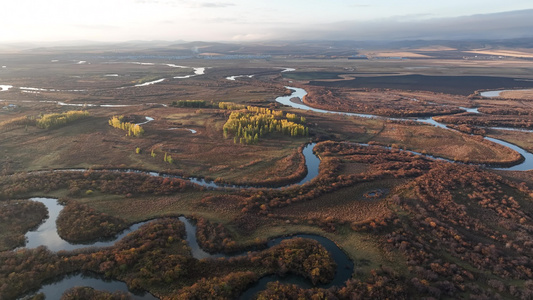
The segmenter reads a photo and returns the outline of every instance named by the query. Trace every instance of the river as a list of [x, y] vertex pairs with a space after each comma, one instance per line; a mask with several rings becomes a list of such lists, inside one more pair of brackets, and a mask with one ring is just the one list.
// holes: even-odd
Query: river
[[[63, 208], [56, 199], [46, 198], [32, 198], [31, 200], [44, 203], [49, 212], [49, 218], [34, 231], [30, 231], [26, 235], [27, 241], [26, 248], [32, 248], [44, 245], [53, 251], [66, 250], [72, 250], [87, 247], [104, 247], [111, 246], [130, 232], [135, 230], [147, 222], [137, 223], [110, 240], [88, 244], [73, 244], [63, 240], [58, 236], [55, 221]], [[67, 289], [77, 285], [89, 286], [99, 290], [120, 291], [130, 293], [134, 299], [156, 299], [151, 295], [147, 293], [143, 295], [136, 295], [127, 290], [127, 286], [123, 282], [117, 281], [107, 281], [96, 275], [89, 275], [76, 274], [62, 278], [54, 283], [46, 284], [38, 291], [46, 294], [48, 299], [56, 299]], [[320, 286], [325, 288], [344, 284], [350, 278], [353, 271], [353, 264], [344, 252], [332, 241], [323, 237], [314, 235], [298, 235], [296, 236], [317, 240], [330, 252], [338, 267], [333, 281], [328, 284]], [[299, 88], [287, 87], [293, 91], [292, 95], [277, 97], [276, 102], [299, 109], [323, 113], [330, 113], [369, 118], [374, 118], [390, 120], [413, 121], [429, 124], [443, 128], [448, 128], [443, 124], [435, 121], [431, 118], [408, 119], [404, 118], [388, 118], [375, 115], [340, 112], [312, 108], [302, 103], [298, 103], [290, 100], [296, 97], [301, 99], [307, 94], [305, 90]], [[290, 275], [282, 278], [276, 275], [271, 275], [262, 278], [255, 284], [241, 295], [241, 299], [248, 299], [265, 288], [267, 283], [278, 280], [285, 283], [296, 283], [305, 288], [313, 287], [311, 283], [300, 276]], [[186, 231], [186, 239], [191, 249], [192, 256], [198, 259], [209, 258], [228, 257], [245, 254], [245, 252], [229, 256], [221, 253], [211, 254], [201, 249], [196, 239], [196, 227], [185, 216], [178, 219], [185, 223]], [[303, 150], [308, 174], [298, 184], [306, 183], [317, 176], [320, 159], [313, 154], [313, 148], [315, 144], [308, 144]], [[532, 169], [533, 154], [532, 154], [517, 146], [494, 138], [484, 137], [488, 140], [509, 147], [523, 155], [525, 159], [523, 163], [509, 168], [494, 168], [509, 170], [527, 170]], [[227, 188], [232, 186], [222, 185], [196, 178], [188, 178], [191, 182], [212, 188]], [[170, 177], [174, 176], [159, 173], [135, 170], [111, 170], [117, 172], [141, 172], [153, 176]], [[291, 237], [282, 237], [268, 241], [268, 247], [278, 244], [283, 240]], [[73, 171], [85, 171], [83, 170], [69, 170]]]
[[[137, 223], [108, 241], [89, 244], [72, 244], [62, 239], [57, 233], [56, 220], [63, 207], [57, 200], [52, 198], [35, 197], [30, 200], [42, 203], [48, 208], [49, 218], [35, 230], [26, 233], [26, 248], [34, 248], [40, 246], [47, 246], [51, 251], [71, 250], [89, 247], [107, 247], [112, 246], [130, 232], [136, 230], [148, 221]], [[58, 299], [67, 290], [76, 286], [85, 286], [110, 292], [119, 291], [127, 293], [134, 299], [158, 299], [148, 293], [136, 293], [129, 291], [125, 283], [117, 280], [108, 280], [97, 274], [81, 274], [77, 273], [64, 276], [55, 281], [43, 285], [36, 293], [43, 293], [47, 299]], [[284, 240], [299, 237], [316, 240], [328, 250], [338, 267], [333, 280], [329, 283], [317, 286], [326, 288], [336, 285], [341, 285], [350, 278], [353, 272], [354, 264], [349, 258], [334, 242], [322, 236], [301, 234], [293, 236], [275, 238], [268, 242], [266, 246], [271, 247], [279, 244]], [[247, 251], [230, 255], [219, 253], [211, 254], [200, 248], [196, 236], [196, 226], [188, 219], [182, 216], [178, 219], [184, 223], [186, 232], [186, 240], [191, 250], [191, 255], [197, 259], [204, 259], [226, 257], [226, 258], [247, 255]], [[285, 283], [295, 283], [307, 288], [313, 286], [309, 280], [299, 276], [290, 274], [285, 277], [274, 275], [265, 276], [243, 293], [240, 299], [248, 299], [259, 291], [265, 289], [267, 283], [276, 280]]]
[[[286, 88], [293, 91], [291, 95], [278, 97], [276, 101], [284, 105], [303, 110], [307, 110], [320, 113], [340, 114], [349, 116], [353, 116], [367, 118], [371, 118], [383, 120], [402, 121], [412, 121], [429, 124], [443, 129], [452, 130], [443, 123], [435, 121], [432, 117], [418, 118], [397, 118], [387, 117], [369, 114], [363, 114], [337, 111], [333, 111], [314, 108], [307, 105], [300, 101], [294, 101], [294, 98], [299, 98], [301, 101], [307, 93], [304, 89], [294, 87], [286, 86]], [[533, 169], [533, 154], [518, 146], [498, 139], [487, 137], [483, 138], [487, 140], [512, 149], [521, 154], [524, 158], [523, 162], [517, 164], [511, 167], [507, 167], [503, 168], [499, 167], [495, 167], [492, 169], [518, 171], [525, 171]], [[471, 113], [480, 113], [475, 109], [471, 109]], [[514, 130], [521, 131], [521, 129], [506, 128], [506, 130]], [[492, 129], [502, 129], [499, 127], [495, 127]], [[492, 127], [486, 127], [490, 129]]]

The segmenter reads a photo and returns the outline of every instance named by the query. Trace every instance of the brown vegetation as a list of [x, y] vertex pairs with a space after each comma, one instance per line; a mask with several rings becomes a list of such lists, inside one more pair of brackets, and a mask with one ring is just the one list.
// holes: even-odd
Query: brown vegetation
[[128, 227], [126, 221], [120, 218], [97, 212], [93, 209], [86, 205], [71, 200], [66, 202], [65, 206], [59, 215], [56, 222], [58, 234], [64, 239], [71, 242], [88, 242], [100, 239], [108, 238], [113, 236]]
[[[433, 118], [437, 121], [448, 124], [479, 126], [486, 127], [502, 127], [525, 128], [533, 128], [533, 116], [528, 113], [522, 113], [519, 111], [514, 111], [492, 110], [487, 112], [487, 114], [472, 114], [468, 113], [450, 116], [442, 116]], [[482, 108], [479, 112], [483, 112]]]
[[25, 238], [24, 234], [29, 230], [39, 225], [47, 216], [47, 210], [43, 203], [24, 200], [9, 200], [7, 201], [0, 201], [0, 251], [8, 250], [25, 244]]
[[11, 176], [5, 176], [0, 179], [0, 184], [4, 187], [0, 193], [0, 198], [6, 198], [37, 191], [43, 191], [47, 192], [60, 189], [68, 189], [69, 195], [74, 196], [86, 191], [91, 190], [120, 195], [130, 195], [145, 194], [166, 195], [177, 192], [184, 191], [187, 187], [186, 181], [175, 178], [169, 178], [155, 177], [144, 174], [136, 173], [127, 173], [108, 171], [88, 171], [84, 172], [68, 171], [51, 172], [22, 174]]
[[67, 300], [90, 299], [115, 300], [128, 300], [133, 299], [125, 293], [119, 292], [114, 292], [112, 293], [103, 291], [99, 291], [89, 287], [75, 287], [66, 291], [61, 298], [61, 300]]
[[303, 99], [305, 103], [313, 107], [329, 110], [350, 112], [368, 114], [372, 114], [391, 117], [415, 117], [451, 114], [462, 112], [461, 108], [438, 105], [430, 101], [420, 100], [412, 96], [407, 96], [389, 91], [375, 90], [354, 90], [334, 88], [326, 88], [306, 86], [308, 93]]

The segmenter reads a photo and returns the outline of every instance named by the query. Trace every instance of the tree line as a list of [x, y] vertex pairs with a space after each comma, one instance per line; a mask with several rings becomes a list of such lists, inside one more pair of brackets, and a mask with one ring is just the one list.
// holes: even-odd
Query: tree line
[[69, 111], [61, 113], [46, 114], [42, 116], [36, 120], [36, 126], [40, 128], [47, 129], [57, 127], [59, 127], [76, 120], [88, 117], [89, 113], [86, 111]]

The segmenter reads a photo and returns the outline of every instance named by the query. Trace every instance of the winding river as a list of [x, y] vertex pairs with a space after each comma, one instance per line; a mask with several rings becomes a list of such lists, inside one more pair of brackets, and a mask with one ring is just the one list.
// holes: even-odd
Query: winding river
[[[30, 231], [26, 235], [27, 241], [26, 248], [33, 248], [43, 245], [47, 246], [51, 251], [71, 250], [88, 247], [106, 247], [111, 246], [130, 232], [137, 229], [146, 222], [137, 223], [110, 240], [88, 244], [73, 244], [63, 240], [57, 233], [56, 222], [57, 217], [63, 208], [56, 199], [46, 198], [32, 198], [31, 200], [41, 202], [48, 208], [49, 218], [34, 231]], [[117, 281], [107, 281], [95, 274], [74, 274], [62, 278], [55, 282], [43, 285], [37, 293], [43, 292], [50, 299], [57, 299], [67, 289], [77, 285], [89, 286], [99, 290], [120, 291], [128, 293], [135, 299], [157, 299], [148, 293], [141, 295], [131, 293], [123, 282]], [[277, 102], [299, 109], [323, 113], [329, 113], [368, 118], [375, 118], [388, 120], [413, 121], [429, 124], [443, 128], [448, 128], [443, 124], [435, 121], [431, 118], [388, 118], [375, 115], [351, 113], [325, 110], [312, 108], [300, 102], [290, 101], [296, 97], [301, 99], [307, 94], [305, 90], [298, 88], [286, 87], [294, 92], [290, 95], [278, 97]], [[335, 243], [328, 239], [317, 235], [295, 235], [299, 237], [317, 240], [330, 252], [338, 267], [333, 282], [320, 286], [325, 288], [344, 284], [352, 275], [354, 265], [347, 256]], [[271, 275], [262, 278], [255, 284], [241, 295], [241, 299], [249, 299], [259, 291], [264, 289], [268, 282], [279, 280], [284, 283], [295, 283], [305, 288], [313, 287], [312, 283], [300, 276], [292, 275], [282, 277]], [[185, 223], [186, 231], [186, 239], [191, 249], [192, 256], [198, 259], [225, 257], [233, 257], [221, 253], [211, 254], [204, 251], [200, 248], [196, 239], [196, 226], [184, 217], [178, 219]], [[308, 173], [298, 184], [306, 183], [317, 176], [320, 162], [319, 158], [313, 154], [313, 148], [315, 144], [309, 144], [304, 147], [303, 152]], [[484, 137], [488, 140], [513, 149], [521, 154], [525, 159], [523, 163], [509, 168], [494, 168], [509, 170], [528, 170], [533, 169], [533, 155], [518, 146], [494, 138]], [[227, 188], [232, 186], [223, 185], [197, 178], [187, 178], [190, 182], [211, 188]], [[117, 172], [130, 172], [145, 173], [152, 176], [173, 177], [179, 176], [136, 170], [110, 170]], [[268, 247], [278, 244], [283, 240], [293, 237], [281, 237], [268, 241]], [[86, 171], [84, 170], [64, 170], [68, 171]], [[147, 116], [146, 121], [152, 121]], [[472, 109], [473, 114], [478, 112]], [[244, 252], [235, 255], [244, 255]]]
[[[314, 108], [306, 105], [300, 101], [292, 101], [296, 98], [302, 99], [307, 93], [304, 89], [287, 86], [286, 88], [293, 91], [291, 95], [275, 98], [278, 103], [302, 110], [307, 110], [320, 113], [340, 114], [350, 116], [354, 116], [366, 118], [371, 118], [384, 120], [401, 121], [412, 121], [429, 124], [435, 126], [445, 129], [451, 130], [445, 124], [435, 121], [432, 117], [420, 118], [395, 118], [379, 116], [377, 115], [353, 113], [338, 111], [332, 111]], [[512, 149], [518, 152], [524, 157], [524, 161], [511, 167], [499, 168], [501, 167], [495, 167], [492, 169], [518, 171], [525, 171], [533, 169], [533, 154], [518, 146], [501, 140], [489, 137], [483, 137], [485, 139]], [[469, 109], [471, 113], [478, 113], [476, 109]], [[512, 130], [523, 131], [521, 129], [505, 128], [507, 130]], [[490, 129], [503, 129], [500, 127], [487, 127]]]
[[[110, 240], [89, 244], [73, 244], [62, 239], [57, 232], [56, 221], [63, 207], [57, 200], [52, 198], [35, 197], [30, 200], [42, 203], [47, 207], [49, 216], [47, 220], [36, 229], [26, 234], [26, 248], [33, 248], [46, 245], [51, 251], [71, 250], [89, 247], [110, 247], [129, 233], [150, 221], [136, 223]], [[43, 293], [47, 299], [59, 299], [66, 290], [76, 286], [85, 286], [100, 290], [112, 292], [117, 291], [125, 292], [134, 299], [158, 299], [148, 293], [136, 293], [129, 291], [127, 285], [123, 282], [115, 280], [108, 280], [97, 274], [81, 274], [77, 273], [65, 276], [43, 286], [35, 293]], [[336, 285], [341, 285], [350, 278], [353, 272], [353, 263], [348, 257], [335, 243], [328, 239], [317, 235], [300, 234], [293, 236], [276, 238], [269, 241], [266, 246], [271, 247], [279, 244], [284, 240], [299, 237], [315, 240], [322, 244], [331, 255], [338, 267], [334, 278], [330, 283], [317, 286], [326, 288]], [[226, 258], [247, 255], [248, 251], [229, 255], [219, 253], [211, 254], [201, 249], [196, 238], [196, 227], [189, 219], [182, 216], [178, 219], [184, 223], [186, 232], [186, 239], [191, 250], [191, 255], [197, 259], [204, 259], [226, 257]], [[285, 283], [295, 283], [307, 288], [314, 287], [310, 281], [300, 276], [290, 275], [283, 277], [276, 275], [265, 276], [242, 294], [240, 299], [249, 299], [259, 291], [265, 289], [267, 283], [276, 280]]]

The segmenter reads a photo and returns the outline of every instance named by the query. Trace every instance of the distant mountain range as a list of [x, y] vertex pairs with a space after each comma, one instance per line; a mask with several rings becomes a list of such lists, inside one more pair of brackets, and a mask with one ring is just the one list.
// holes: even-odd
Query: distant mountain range
[[225, 42], [208, 42], [196, 41], [192, 42], [178, 41], [132, 41], [116, 43], [107, 43], [87, 41], [76, 41], [40, 44], [36, 43], [24, 43], [4, 44], [0, 46], [0, 52], [13, 51], [36, 52], [101, 52], [131, 54], [139, 53], [157, 55], [207, 56], [226, 55], [266, 55], [277, 56], [281, 55], [290, 56], [350, 56], [357, 55], [361, 50], [378, 49], [396, 49], [409, 50], [432, 47], [451, 48], [455, 51], [466, 51], [474, 49], [502, 49], [533, 48], [533, 37], [529, 38], [469, 40], [424, 40], [374, 41], [279, 41], [236, 43]]

